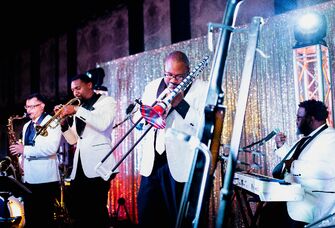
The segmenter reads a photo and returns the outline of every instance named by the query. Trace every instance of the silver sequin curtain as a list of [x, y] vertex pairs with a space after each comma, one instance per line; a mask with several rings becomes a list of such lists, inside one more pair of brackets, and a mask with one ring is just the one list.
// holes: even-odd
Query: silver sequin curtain
[[[295, 129], [295, 118], [297, 106], [295, 102], [293, 56], [293, 47], [295, 43], [293, 32], [293, 23], [300, 16], [309, 11], [317, 11], [322, 13], [326, 16], [328, 24], [328, 31], [326, 39], [332, 59], [334, 55], [334, 40], [335, 1], [331, 1], [324, 4], [291, 12], [266, 19], [261, 31], [258, 48], [266, 55], [264, 57], [257, 53], [249, 92], [244, 124], [240, 146], [246, 146], [264, 137], [274, 129], [278, 128], [287, 134], [289, 142], [296, 140]], [[205, 36], [135, 55], [99, 64], [98, 66], [103, 67], [106, 73], [104, 84], [109, 88], [110, 95], [116, 98], [118, 110], [116, 124], [125, 118], [125, 111], [128, 105], [141, 96], [145, 86], [148, 82], [163, 75], [163, 59], [170, 52], [176, 50], [184, 51], [189, 57], [193, 67], [206, 55], [212, 56], [207, 47], [207, 36]], [[222, 136], [222, 142], [227, 148], [229, 146], [234, 120], [235, 110], [248, 39], [247, 32], [233, 33], [231, 45], [228, 56], [223, 84], [223, 88], [225, 92], [225, 103], [227, 107]], [[124, 160], [120, 167], [120, 173], [112, 183], [110, 198], [111, 212], [116, 211], [117, 201], [121, 196], [126, 199], [126, 206], [134, 221], [136, 220], [136, 196], [139, 186], [138, 163], [140, 146], [137, 146], [133, 152]], [[240, 168], [245, 170], [251, 168], [256, 172], [270, 176], [272, 169], [279, 160], [273, 153], [274, 139], [261, 146], [253, 148], [252, 153], [239, 152]], [[212, 199], [212, 212], [215, 217], [219, 201], [218, 195], [221, 184], [221, 169], [218, 167]], [[119, 160], [137, 140], [132, 132], [129, 136], [114, 153]], [[131, 125], [128, 121], [114, 130], [113, 139], [115, 144], [127, 131]], [[203, 80], [208, 80], [210, 72], [210, 65], [200, 76]], [[331, 59], [331, 68], [334, 68], [334, 61]], [[199, 95], [203, 95], [205, 91], [199, 91]], [[248, 28], [247, 24], [240, 28]]]

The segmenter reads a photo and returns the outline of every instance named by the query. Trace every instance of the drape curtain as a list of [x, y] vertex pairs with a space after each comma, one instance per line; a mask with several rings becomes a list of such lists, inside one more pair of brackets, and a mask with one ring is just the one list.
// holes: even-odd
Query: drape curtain
[[[257, 53], [249, 92], [247, 106], [240, 145], [242, 147], [250, 144], [264, 137], [274, 129], [278, 128], [287, 134], [289, 143], [297, 139], [295, 121], [297, 106], [295, 102], [293, 56], [292, 48], [295, 43], [293, 32], [293, 24], [299, 16], [309, 11], [318, 11], [326, 16], [328, 25], [328, 31], [326, 39], [329, 49], [331, 61], [331, 68], [335, 67], [333, 62], [335, 37], [334, 31], [335, 11], [335, 1], [332, 1], [319, 5], [265, 19], [261, 30], [258, 48], [264, 55]], [[150, 81], [163, 75], [163, 59], [170, 51], [179, 50], [183, 51], [190, 57], [191, 69], [207, 54], [212, 58], [214, 54], [207, 49], [207, 36], [205, 36], [157, 49], [96, 65], [104, 68], [106, 75], [104, 83], [108, 88], [110, 93], [117, 101], [117, 115], [115, 123], [122, 121], [126, 116], [125, 111], [128, 105], [134, 102], [135, 98], [140, 98], [146, 84]], [[236, 105], [248, 38], [247, 32], [234, 32], [232, 38], [224, 75], [223, 86], [225, 93], [224, 102], [227, 108], [222, 135], [222, 150], [229, 147], [236, 109]], [[126, 202], [125, 206], [134, 222], [137, 218], [136, 211], [136, 196], [139, 186], [138, 164], [141, 147], [139, 144], [134, 150], [120, 165], [120, 174], [111, 182], [110, 201], [110, 213], [115, 212], [117, 207], [117, 200], [121, 197], [125, 198]], [[262, 146], [254, 147], [251, 153], [239, 152], [239, 168], [244, 169], [254, 168], [254, 171], [266, 175], [270, 175], [271, 171], [279, 160], [273, 153], [274, 139]], [[218, 165], [212, 196], [211, 210], [214, 220], [219, 202], [218, 196], [221, 183], [221, 169]], [[119, 160], [136, 141], [136, 135], [132, 132], [114, 153]], [[130, 120], [115, 129], [113, 133], [114, 144], [126, 133], [131, 126]], [[211, 61], [209, 67], [199, 76], [204, 80], [209, 80]], [[199, 95], [205, 95], [204, 91], [199, 91]], [[247, 24], [238, 28], [248, 28]], [[121, 216], [125, 216], [125, 212], [121, 212]]]

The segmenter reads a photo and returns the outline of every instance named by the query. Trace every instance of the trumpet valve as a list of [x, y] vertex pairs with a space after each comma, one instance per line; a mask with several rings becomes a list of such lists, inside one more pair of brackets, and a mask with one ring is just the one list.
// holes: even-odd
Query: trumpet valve
[[37, 125], [35, 128], [36, 132], [36, 135], [40, 135], [45, 137], [46, 135], [47, 137], [48, 133], [45, 127]]
[[43, 131], [39, 134], [45, 137], [48, 136], [48, 132], [45, 130], [41, 130]]

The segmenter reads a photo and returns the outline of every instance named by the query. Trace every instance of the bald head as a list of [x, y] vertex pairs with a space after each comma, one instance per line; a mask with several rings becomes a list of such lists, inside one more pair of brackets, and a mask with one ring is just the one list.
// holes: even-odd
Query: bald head
[[174, 51], [172, 52], [166, 56], [165, 60], [164, 61], [165, 64], [168, 60], [172, 60], [176, 62], [181, 62], [185, 64], [185, 66], [189, 67], [189, 60], [185, 53], [184, 53], [180, 51]]

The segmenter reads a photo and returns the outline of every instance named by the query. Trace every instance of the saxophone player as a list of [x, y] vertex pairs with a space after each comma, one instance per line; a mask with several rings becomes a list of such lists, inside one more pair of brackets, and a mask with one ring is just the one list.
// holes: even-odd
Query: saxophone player
[[23, 127], [22, 137], [24, 142], [15, 144], [10, 146], [10, 153], [14, 156], [21, 156], [24, 175], [23, 178], [23, 182], [32, 193], [24, 197], [24, 206], [26, 221], [26, 227], [39, 227], [43, 226], [54, 227], [53, 220], [54, 205], [55, 199], [58, 195], [59, 189], [60, 174], [59, 173], [57, 157], [56, 153], [60, 145], [61, 137], [61, 130], [59, 125], [53, 128], [48, 128], [48, 135], [36, 135], [35, 125], [43, 125], [51, 119], [52, 117], [45, 112], [47, 101], [45, 97], [38, 93], [34, 93], [27, 97], [25, 106], [24, 107], [30, 119]]

